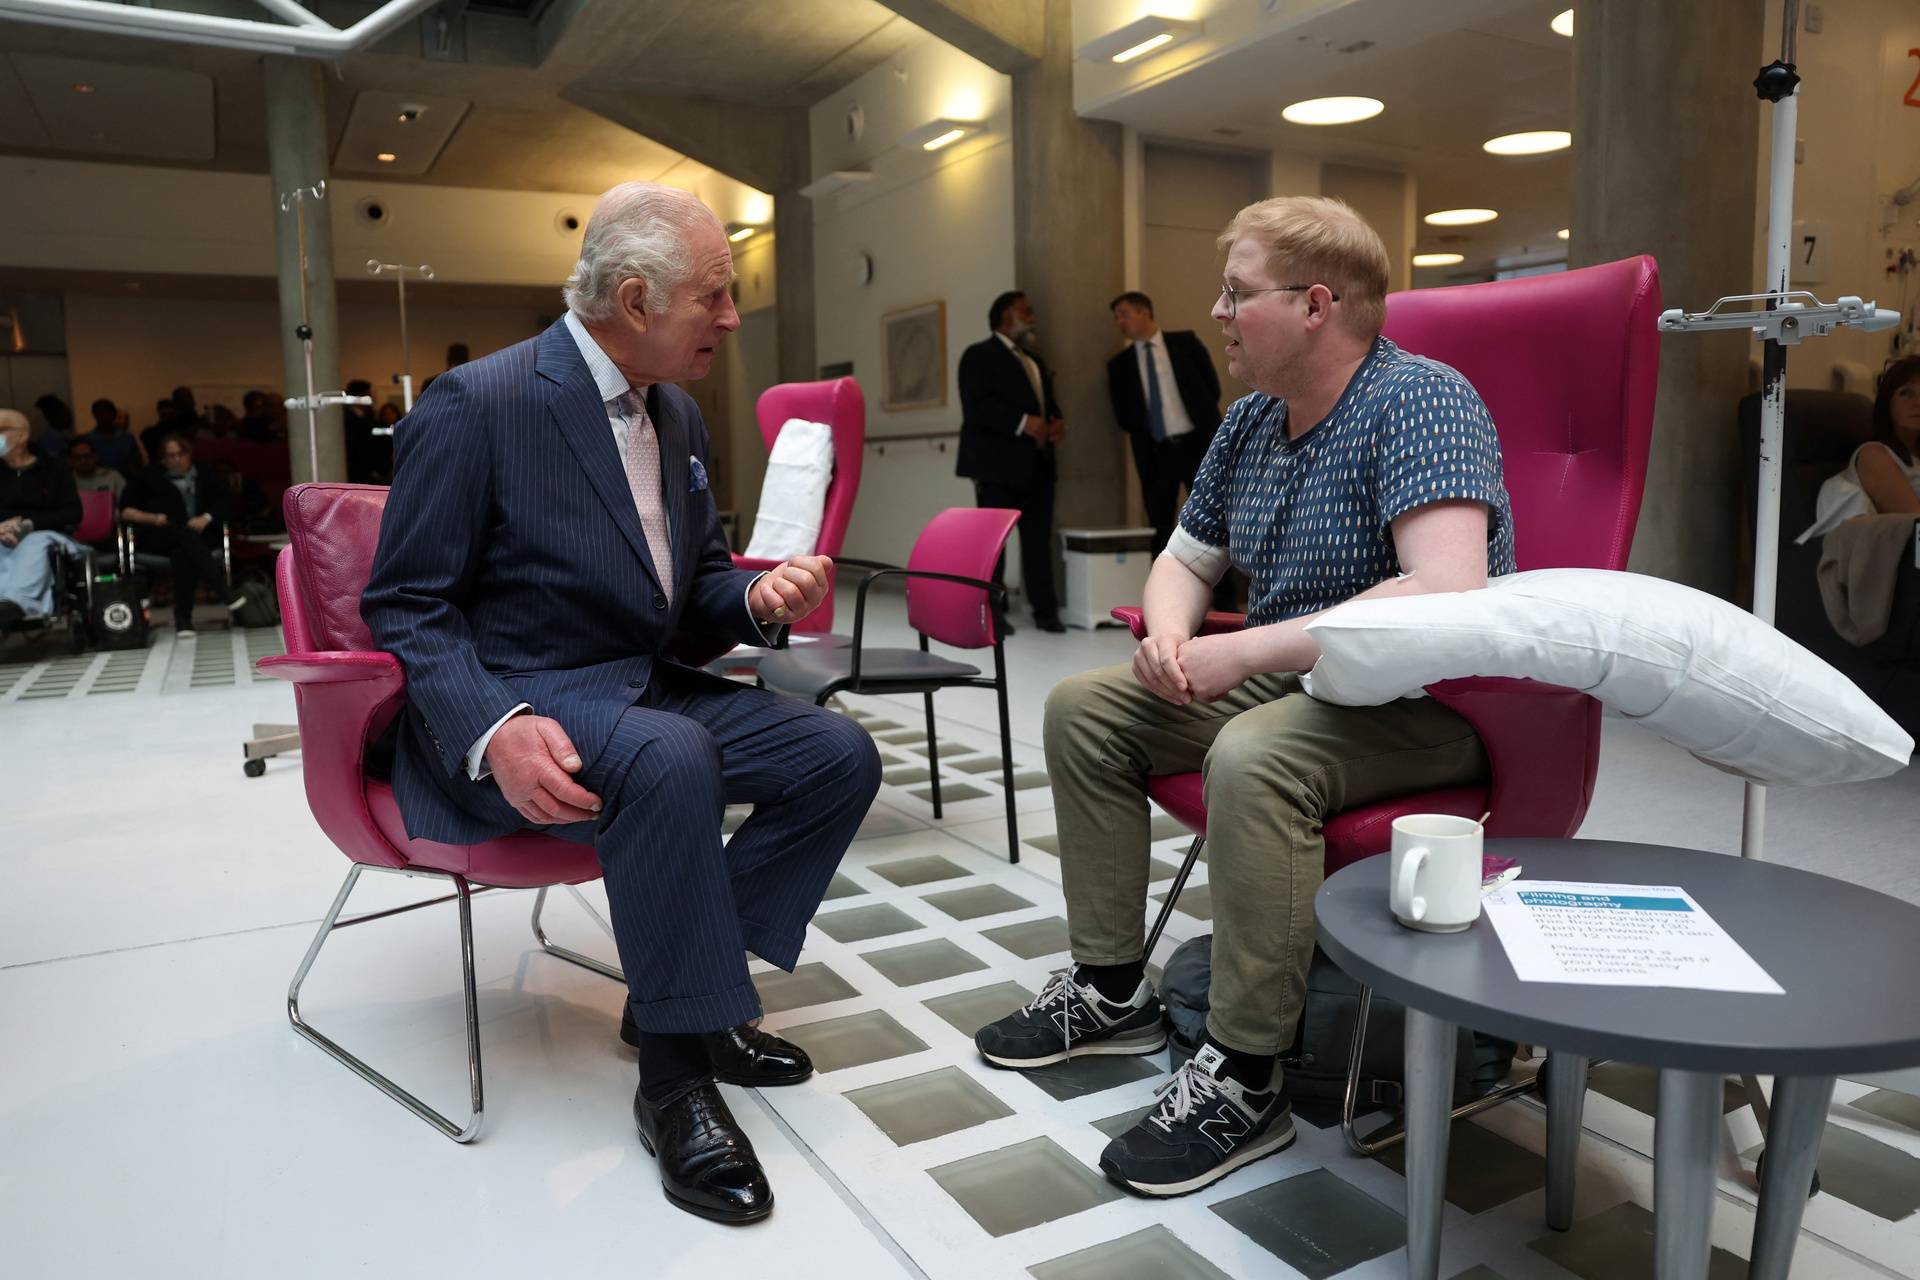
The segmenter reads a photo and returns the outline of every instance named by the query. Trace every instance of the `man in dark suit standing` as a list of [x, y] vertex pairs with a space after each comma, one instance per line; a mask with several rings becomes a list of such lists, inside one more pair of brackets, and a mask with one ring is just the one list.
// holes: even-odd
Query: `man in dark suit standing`
[[1115, 323], [1128, 346], [1108, 362], [1108, 383], [1116, 421], [1128, 433], [1149, 521], [1154, 527], [1154, 554], [1166, 547], [1178, 517], [1182, 486], [1189, 489], [1220, 422], [1220, 382], [1204, 345], [1193, 331], [1163, 331], [1155, 323], [1152, 300], [1144, 293], [1129, 290], [1110, 303]]
[[[765, 1218], [774, 1200], [755, 1153], [714, 1084], [792, 1084], [811, 1073], [805, 1053], [749, 1024], [762, 1012], [744, 952], [792, 970], [811, 919], [879, 784], [879, 758], [867, 733], [842, 716], [673, 664], [664, 651], [677, 631], [760, 645], [784, 643], [784, 628], [819, 605], [832, 564], [806, 555], [760, 575], [733, 569], [708, 483], [709, 436], [692, 399], [672, 382], [706, 376], [718, 345], [737, 328], [731, 254], [722, 223], [692, 195], [639, 182], [614, 188], [596, 206], [565, 294], [569, 313], [540, 336], [443, 374], [406, 420], [363, 611], [378, 646], [399, 656], [409, 685], [395, 750], [394, 791], [411, 837], [470, 844], [531, 826], [596, 849], [629, 992], [624, 1036], [640, 1050], [635, 1119], [672, 1203], [725, 1223]], [[726, 803], [752, 803], [755, 811], [723, 848], [720, 827]]]
[[957, 373], [963, 418], [956, 473], [974, 481], [978, 506], [1018, 509], [1024, 587], [1037, 625], [1042, 631], [1061, 632], [1053, 575], [1051, 536], [1056, 471], [1053, 446], [1065, 435], [1065, 424], [1054, 396], [1053, 375], [1031, 350], [1038, 320], [1027, 297], [1015, 290], [994, 299], [989, 317], [993, 335], [963, 352]]

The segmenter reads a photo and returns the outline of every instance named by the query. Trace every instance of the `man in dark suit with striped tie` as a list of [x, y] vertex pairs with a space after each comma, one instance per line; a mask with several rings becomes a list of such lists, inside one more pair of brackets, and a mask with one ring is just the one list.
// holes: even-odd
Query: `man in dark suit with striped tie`
[[[774, 1201], [753, 1149], [714, 1084], [792, 1084], [812, 1071], [803, 1051], [750, 1025], [761, 1011], [744, 952], [792, 970], [809, 922], [879, 785], [879, 758], [866, 732], [842, 716], [671, 663], [664, 649], [678, 631], [761, 645], [784, 643], [784, 628], [820, 604], [832, 565], [823, 557], [800, 557], [762, 575], [733, 569], [707, 481], [708, 435], [692, 399], [671, 383], [705, 376], [719, 344], [738, 327], [730, 247], [720, 221], [692, 195], [637, 182], [612, 189], [596, 206], [565, 294], [569, 314], [538, 337], [442, 374], [397, 432], [395, 476], [363, 609], [378, 646], [397, 654], [409, 680], [392, 781], [410, 836], [466, 844], [530, 827], [596, 848], [629, 991], [625, 1037], [640, 1049], [635, 1121], [675, 1205], [723, 1222], [757, 1221]], [[726, 803], [752, 803], [755, 811], [723, 848], [719, 828]]]

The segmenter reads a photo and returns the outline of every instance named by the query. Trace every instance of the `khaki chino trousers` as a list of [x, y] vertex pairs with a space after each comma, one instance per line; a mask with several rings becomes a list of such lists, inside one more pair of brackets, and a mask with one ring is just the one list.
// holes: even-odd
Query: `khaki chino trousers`
[[1126, 964], [1142, 958], [1149, 873], [1148, 776], [1200, 771], [1208, 813], [1207, 859], [1214, 928], [1208, 1031], [1219, 1043], [1241, 1052], [1279, 1054], [1290, 1045], [1303, 1004], [1314, 941], [1313, 898], [1323, 878], [1323, 822], [1343, 810], [1405, 793], [1485, 782], [1489, 770], [1483, 746], [1464, 718], [1426, 698], [1404, 699], [1378, 707], [1340, 707], [1307, 697], [1296, 674], [1259, 675], [1217, 701], [1176, 706], [1157, 698], [1124, 665], [1081, 673], [1058, 684], [1045, 705], [1045, 750], [1053, 790], [1072, 953], [1078, 963]]

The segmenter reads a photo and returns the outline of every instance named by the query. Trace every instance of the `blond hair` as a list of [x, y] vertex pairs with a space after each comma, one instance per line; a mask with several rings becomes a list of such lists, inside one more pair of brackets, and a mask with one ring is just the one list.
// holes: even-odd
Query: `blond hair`
[[1284, 283], [1322, 283], [1339, 297], [1348, 327], [1371, 339], [1383, 327], [1390, 258], [1378, 233], [1345, 202], [1332, 197], [1286, 196], [1259, 201], [1240, 210], [1216, 240], [1223, 252], [1244, 236], [1264, 244], [1275, 277], [1290, 276]]

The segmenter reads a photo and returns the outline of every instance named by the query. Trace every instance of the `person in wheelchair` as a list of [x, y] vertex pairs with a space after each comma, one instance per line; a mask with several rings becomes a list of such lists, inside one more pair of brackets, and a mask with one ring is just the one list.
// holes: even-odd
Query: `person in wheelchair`
[[12, 409], [0, 409], [0, 632], [25, 620], [46, 618], [53, 612], [54, 580], [53, 554], [81, 549], [69, 535], [79, 524], [82, 512], [77, 489], [68, 469], [39, 455], [29, 447], [30, 424], [26, 416]]
[[216, 551], [229, 514], [226, 487], [210, 467], [194, 463], [192, 443], [183, 434], [169, 433], [159, 441], [159, 461], [125, 489], [121, 502], [122, 520], [135, 527], [140, 551], [166, 557], [171, 573], [176, 634], [181, 637], [194, 636], [193, 617], [195, 593], [202, 584], [209, 586], [231, 613], [245, 603], [245, 597], [230, 592], [226, 571]]

